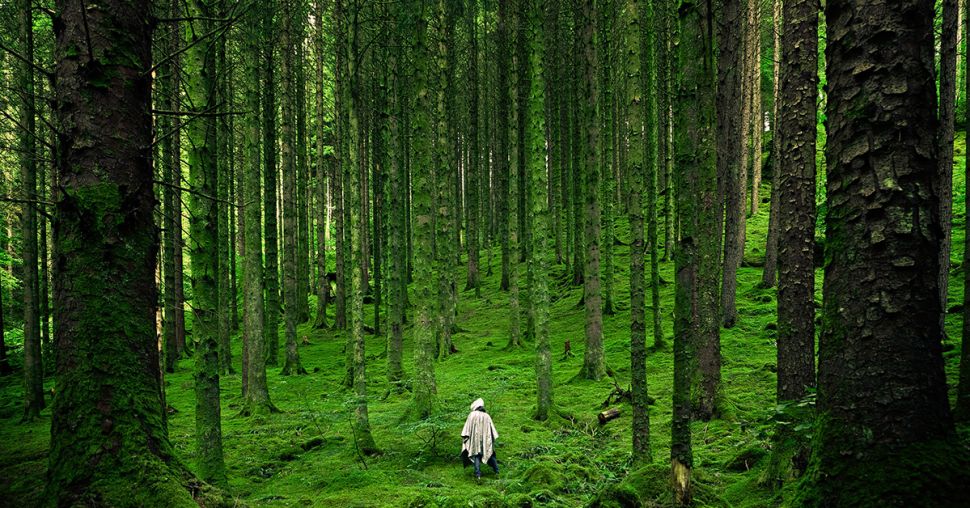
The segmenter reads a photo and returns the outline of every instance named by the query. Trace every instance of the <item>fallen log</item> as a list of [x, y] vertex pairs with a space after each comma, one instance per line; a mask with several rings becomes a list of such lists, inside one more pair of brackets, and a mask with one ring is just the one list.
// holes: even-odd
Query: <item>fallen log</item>
[[621, 413], [620, 408], [611, 408], [606, 410], [599, 413], [598, 418], [600, 425], [603, 425], [610, 421], [619, 417]]

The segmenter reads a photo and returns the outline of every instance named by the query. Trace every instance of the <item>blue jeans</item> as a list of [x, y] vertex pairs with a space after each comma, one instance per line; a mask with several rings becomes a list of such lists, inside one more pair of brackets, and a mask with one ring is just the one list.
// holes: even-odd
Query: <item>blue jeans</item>
[[[474, 467], [475, 477], [481, 477], [481, 470], [482, 454], [478, 454], [474, 456], [473, 455], [472, 460]], [[499, 472], [499, 470], [495, 454], [493, 453], [491, 457], [488, 459], [487, 463], [494, 471], [497, 475]]]

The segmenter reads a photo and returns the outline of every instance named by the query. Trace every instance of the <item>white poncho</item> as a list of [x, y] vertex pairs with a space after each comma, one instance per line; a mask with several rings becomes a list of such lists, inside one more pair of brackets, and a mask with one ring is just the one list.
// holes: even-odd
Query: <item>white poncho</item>
[[462, 451], [462, 456], [468, 459], [481, 453], [483, 462], [487, 461], [494, 453], [493, 444], [498, 435], [491, 418], [486, 412], [476, 410], [484, 407], [483, 399], [478, 399], [471, 406], [471, 412], [467, 418], [461, 434], [463, 440]]

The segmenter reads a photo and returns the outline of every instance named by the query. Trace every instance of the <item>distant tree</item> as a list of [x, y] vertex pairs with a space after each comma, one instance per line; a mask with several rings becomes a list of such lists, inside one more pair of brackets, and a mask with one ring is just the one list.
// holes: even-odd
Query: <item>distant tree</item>
[[291, 0], [286, 0], [282, 3], [281, 58], [282, 87], [281, 108], [281, 155], [283, 186], [283, 274], [285, 341], [286, 352], [282, 375], [306, 374], [300, 359], [296, 329], [302, 307], [298, 302], [301, 294], [300, 265], [300, 251], [303, 247], [299, 242], [299, 222], [297, 176], [299, 169], [297, 165], [298, 138], [295, 126], [296, 80], [294, 65], [296, 61], [296, 49], [301, 23], [297, 18], [301, 9]]
[[720, 229], [723, 214], [724, 245], [721, 290], [722, 322], [725, 328], [733, 327], [737, 318], [736, 300], [737, 282], [737, 272], [743, 255], [745, 199], [747, 153], [750, 95], [748, 75], [750, 63], [748, 57], [747, 23], [745, 15], [749, 10], [750, 0], [725, 0], [718, 18], [717, 36], [718, 40], [717, 134], [718, 194], [724, 198], [724, 207], [718, 201], [716, 214]]
[[765, 251], [765, 262], [762, 274], [762, 286], [766, 288], [772, 287], [776, 284], [777, 271], [779, 224], [779, 170], [781, 154], [780, 119], [779, 111], [780, 95], [780, 64], [783, 57], [781, 49], [782, 15], [782, 0], [773, 0], [773, 39], [774, 43], [773, 60], [773, 109], [771, 117], [772, 142], [771, 151], [771, 196], [767, 237]]
[[596, 24], [592, 0], [580, 0], [583, 24], [578, 27], [583, 46], [584, 62], [583, 96], [588, 100], [584, 107], [585, 159], [583, 170], [586, 185], [585, 204], [585, 243], [586, 247], [584, 285], [585, 319], [585, 346], [581, 373], [582, 378], [599, 380], [606, 374], [604, 354], [600, 270], [600, 233], [601, 221], [599, 191], [600, 182], [599, 155], [599, 125], [596, 112], [597, 86], [595, 75], [597, 68], [597, 55], [593, 40]]
[[17, 70], [18, 82], [20, 90], [19, 149], [24, 204], [22, 210], [22, 253], [24, 332], [24, 421], [31, 421], [38, 417], [45, 406], [43, 383], [44, 376], [41, 347], [39, 278], [38, 266], [37, 155], [36, 107], [34, 69], [33, 7], [30, 1], [24, 0], [18, 13], [21, 17], [20, 32], [24, 61], [18, 61]]
[[277, 152], [278, 140], [277, 135], [276, 62], [275, 55], [279, 37], [275, 18], [277, 11], [277, 0], [268, 0], [263, 4], [262, 59], [263, 66], [262, 83], [262, 111], [264, 156], [263, 187], [265, 254], [265, 325], [267, 365], [278, 366], [280, 303], [279, 241], [277, 192], [279, 170], [277, 163]]

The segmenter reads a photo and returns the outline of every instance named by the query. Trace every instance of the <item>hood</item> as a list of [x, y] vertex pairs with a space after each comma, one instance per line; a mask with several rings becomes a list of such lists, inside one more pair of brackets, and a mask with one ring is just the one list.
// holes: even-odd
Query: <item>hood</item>
[[484, 408], [484, 402], [482, 398], [477, 398], [471, 405], [470, 411], [474, 411], [479, 408]]

